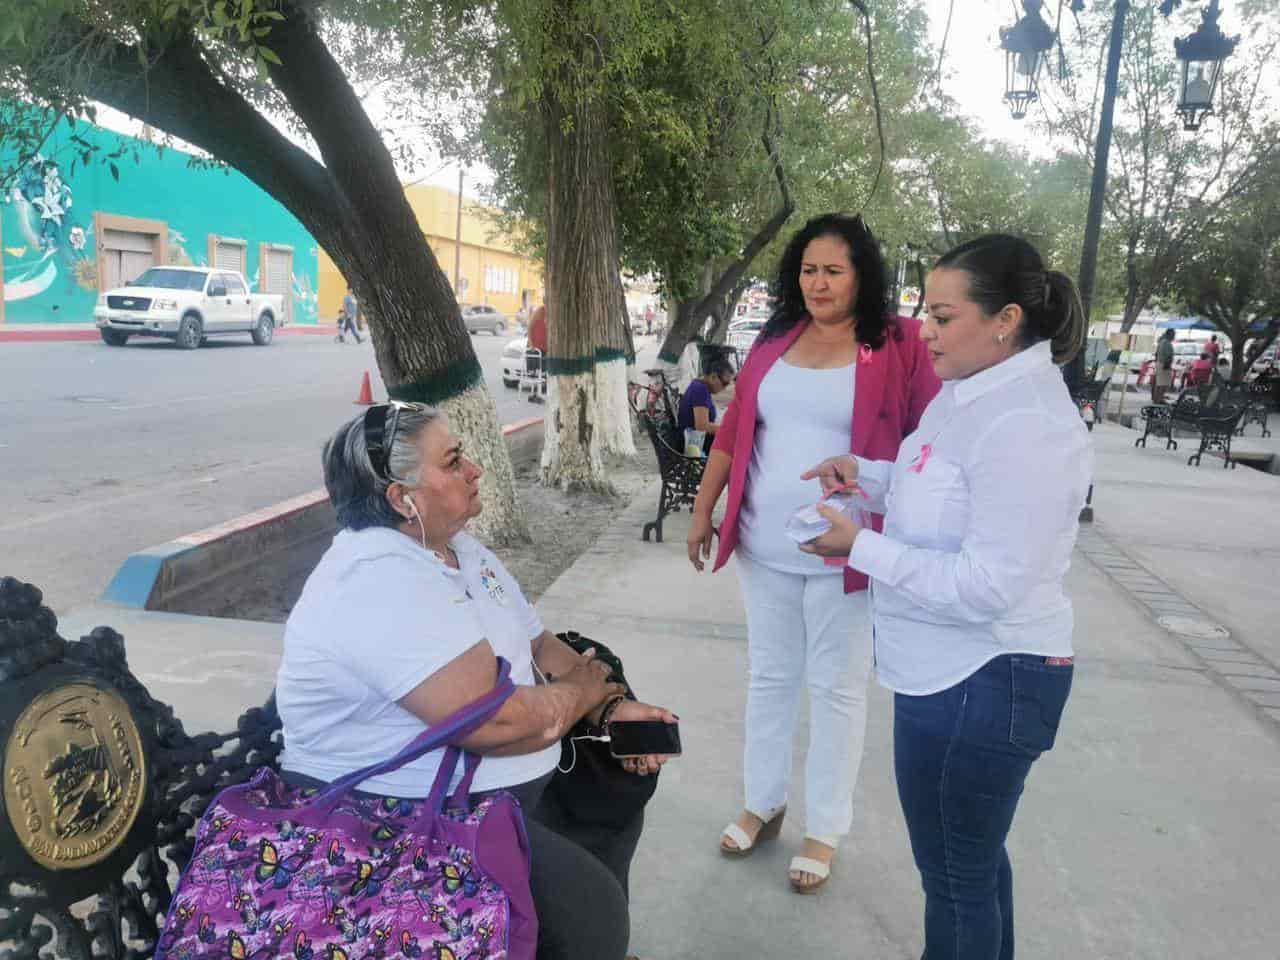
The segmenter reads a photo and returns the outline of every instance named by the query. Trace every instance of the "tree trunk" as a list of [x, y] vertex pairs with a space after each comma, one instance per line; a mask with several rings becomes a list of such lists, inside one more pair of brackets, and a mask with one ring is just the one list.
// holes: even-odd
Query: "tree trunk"
[[1122, 332], [1128, 332], [1136, 322], [1140, 309], [1138, 302], [1139, 281], [1136, 260], [1136, 238], [1130, 238], [1125, 267], [1126, 281], [1125, 304], [1122, 319]]
[[1254, 338], [1252, 347], [1246, 359], [1246, 371], [1257, 359], [1280, 335], [1280, 317], [1273, 317], [1260, 335]]
[[[478, 535], [491, 542], [528, 536], [515, 496], [510, 458], [451, 287], [428, 246], [395, 171], [393, 160], [343, 73], [320, 36], [314, 18], [297, 3], [286, 0], [278, 7], [285, 17], [273, 25], [268, 43], [281, 62], [269, 67], [271, 79], [307, 129], [322, 155], [324, 166], [288, 140], [244, 98], [215, 75], [193, 34], [180, 34], [162, 50], [145, 50], [95, 37], [104, 48], [101, 62], [69, 79], [87, 80], [80, 92], [200, 147], [245, 175], [295, 215], [333, 259], [365, 308], [382, 378], [393, 398], [436, 403], [453, 414], [454, 427], [486, 472], [480, 488], [485, 511], [473, 526]], [[68, 14], [53, 33], [54, 42], [71, 50], [93, 33], [93, 26]], [[144, 74], [139, 59], [150, 64]]]
[[1248, 321], [1240, 323], [1230, 337], [1232, 351], [1230, 380], [1234, 383], [1240, 382], [1247, 367], [1245, 363], [1245, 344], [1248, 338]]
[[[608, 118], [604, 104], [598, 98], [581, 103], [571, 112], [548, 87], [543, 106], [549, 154], [546, 276], [549, 352], [546, 367], [550, 379], [542, 467], [543, 482], [564, 488], [610, 489], [601, 456], [605, 449], [630, 454], [635, 452], [626, 397], [626, 341], [617, 306], [624, 301], [619, 265], [615, 202], [607, 138]], [[567, 39], [586, 57], [594, 55], [595, 46], [590, 37]]]
[[795, 206], [787, 181], [780, 155], [775, 148], [773, 135], [776, 116], [772, 108], [767, 114], [761, 140], [772, 165], [772, 171], [779, 188], [781, 199], [780, 207], [746, 244], [740, 256], [725, 269], [700, 301], [686, 312], [682, 307], [678, 320], [672, 323], [659, 354], [659, 360], [669, 364], [678, 363], [680, 356], [692, 335], [699, 329], [717, 303], [722, 303], [729, 293], [745, 276], [747, 270], [761, 250], [775, 237], [792, 214]]

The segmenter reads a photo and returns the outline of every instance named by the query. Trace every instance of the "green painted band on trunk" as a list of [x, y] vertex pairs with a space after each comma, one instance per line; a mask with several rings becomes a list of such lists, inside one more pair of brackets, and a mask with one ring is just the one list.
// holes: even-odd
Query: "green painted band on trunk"
[[423, 403], [435, 405], [457, 396], [482, 382], [482, 371], [478, 360], [473, 356], [469, 362], [454, 364], [444, 370], [421, 379], [388, 388], [389, 397], [398, 401]]
[[664, 348], [658, 353], [658, 360], [664, 362], [674, 364], [679, 363], [680, 355], [672, 353]]
[[618, 360], [626, 360], [627, 356], [624, 350], [616, 348], [597, 348], [593, 357], [562, 358], [554, 357], [544, 357], [544, 368], [548, 375], [559, 376], [570, 376], [590, 373], [597, 364]]

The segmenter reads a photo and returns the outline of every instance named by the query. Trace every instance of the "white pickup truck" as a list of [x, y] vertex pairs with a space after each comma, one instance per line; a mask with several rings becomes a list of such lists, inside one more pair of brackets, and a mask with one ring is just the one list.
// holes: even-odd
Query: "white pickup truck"
[[158, 266], [150, 268], [126, 286], [108, 291], [99, 297], [94, 316], [104, 342], [112, 346], [123, 346], [132, 335], [169, 338], [185, 349], [196, 349], [210, 336], [234, 333], [250, 333], [254, 343], [263, 346], [271, 343], [276, 326], [284, 321], [283, 296], [250, 292], [242, 274], [231, 270], [181, 266]]

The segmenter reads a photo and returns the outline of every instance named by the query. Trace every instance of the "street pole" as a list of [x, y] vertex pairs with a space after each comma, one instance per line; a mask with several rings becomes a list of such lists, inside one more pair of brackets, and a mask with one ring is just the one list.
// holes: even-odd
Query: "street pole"
[[461, 286], [461, 244], [464, 176], [466, 171], [460, 166], [459, 174], [455, 236], [454, 288], [456, 297], [461, 299], [462, 295]]
[[[1116, 0], [1114, 18], [1111, 30], [1101, 112], [1096, 143], [1090, 197], [1077, 284], [1088, 329], [1095, 283], [1110, 150], [1125, 22], [1130, 6], [1129, 0]], [[1066, 367], [1063, 372], [1069, 389], [1073, 395], [1082, 390], [1085, 359], [1083, 350]]]
[[[1130, 6], [1129, 0], [1117, 0], [1110, 37], [1101, 113], [1099, 123], [1089, 204], [1079, 272], [1077, 280], [1087, 331], [1091, 312], [1106, 186], [1108, 165], [1125, 23]], [[1082, 350], [1064, 369], [1063, 374], [1071, 394], [1075, 395], [1083, 389], [1085, 356]], [[1092, 496], [1093, 486], [1091, 482], [1079, 522], [1093, 522]]]

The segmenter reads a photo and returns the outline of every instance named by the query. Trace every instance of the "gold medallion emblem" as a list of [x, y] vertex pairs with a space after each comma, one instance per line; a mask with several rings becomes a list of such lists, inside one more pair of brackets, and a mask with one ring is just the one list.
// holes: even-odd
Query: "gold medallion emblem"
[[3, 792], [6, 810], [19, 841], [34, 861], [53, 870], [70, 870], [88, 866], [107, 858], [122, 842], [136, 818], [144, 800], [146, 779], [145, 759], [140, 734], [125, 701], [115, 692], [82, 681], [44, 692], [28, 705], [15, 725], [5, 751]]

